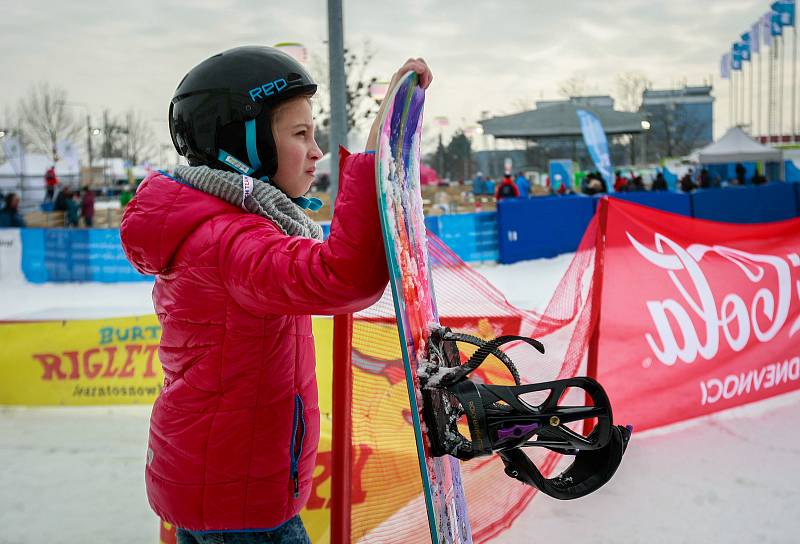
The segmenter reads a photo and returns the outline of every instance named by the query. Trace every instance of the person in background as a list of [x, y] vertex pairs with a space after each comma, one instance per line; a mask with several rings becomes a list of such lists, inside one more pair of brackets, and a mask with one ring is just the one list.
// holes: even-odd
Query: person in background
[[472, 189], [474, 195], [480, 195], [484, 193], [486, 182], [482, 172], [479, 171], [473, 180]]
[[698, 188], [697, 186], [692, 178], [691, 173], [687, 173], [682, 176], [680, 180], [680, 190], [683, 192], [690, 192]]
[[711, 177], [709, 172], [707, 168], [703, 167], [700, 172], [699, 187], [704, 189], [711, 188]]
[[651, 188], [652, 191], [664, 191], [668, 190], [667, 182], [662, 172], [658, 172], [655, 179], [653, 181]]
[[52, 202], [55, 194], [55, 189], [58, 184], [58, 180], [55, 171], [54, 164], [46, 171], [45, 175], [46, 193], [45, 198], [45, 202]]
[[83, 218], [85, 226], [89, 228], [93, 227], [93, 221], [95, 202], [95, 194], [88, 185], [84, 187], [83, 194], [81, 201], [81, 214]]
[[628, 190], [628, 179], [623, 176], [620, 170], [617, 170], [615, 173], [614, 192], [620, 192]]
[[521, 196], [528, 197], [530, 193], [530, 183], [527, 178], [523, 174], [520, 170], [517, 175], [515, 182]]
[[752, 184], [757, 185], [767, 183], [768, 180], [766, 176], [762, 175], [759, 171], [758, 168], [756, 168], [752, 177], [751, 182]]
[[633, 175], [627, 187], [627, 191], [633, 192], [638, 191], [644, 191], [645, 189], [643, 179], [641, 175]]
[[72, 195], [72, 190], [68, 187], [62, 187], [55, 199], [54, 206], [54, 211], [62, 211], [66, 212], [68, 209], [67, 203], [70, 199]]
[[12, 192], [7, 194], [4, 200], [5, 204], [4, 208], [0, 212], [0, 228], [22, 228], [26, 227], [25, 221], [18, 209], [19, 207], [20, 200], [16, 193]]
[[735, 166], [736, 184], [739, 185], [744, 185], [746, 181], [746, 170], [745, 166], [741, 163], [737, 163]]
[[514, 183], [510, 174], [506, 174], [501, 182], [497, 187], [495, 191], [495, 200], [498, 201], [509, 198], [520, 198], [520, 192], [516, 184]]
[[134, 194], [129, 186], [124, 186], [119, 196], [120, 208], [124, 209], [131, 200], [133, 198]]
[[80, 197], [78, 191], [70, 192], [70, 196], [66, 202], [66, 219], [68, 227], [78, 227], [81, 207], [80, 202]]
[[583, 180], [581, 184], [581, 191], [583, 194], [592, 195], [602, 193], [607, 193], [607, 186], [602, 176], [599, 172], [589, 172]]

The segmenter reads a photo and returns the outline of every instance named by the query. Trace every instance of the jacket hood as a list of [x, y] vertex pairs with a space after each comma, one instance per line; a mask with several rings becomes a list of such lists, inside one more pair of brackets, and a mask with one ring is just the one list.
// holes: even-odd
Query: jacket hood
[[127, 205], [120, 226], [120, 235], [123, 248], [129, 261], [142, 274], [154, 275], [162, 273], [171, 263], [175, 254], [190, 234], [202, 224], [221, 214], [246, 212], [217, 198], [190, 187], [179, 180], [160, 172], [153, 172], [141, 183], [134, 198]]

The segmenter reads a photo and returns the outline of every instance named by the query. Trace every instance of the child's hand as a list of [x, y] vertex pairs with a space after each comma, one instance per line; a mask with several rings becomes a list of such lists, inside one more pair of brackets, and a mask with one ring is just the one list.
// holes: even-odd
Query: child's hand
[[[432, 73], [426, 62], [421, 58], [411, 59], [410, 57], [393, 76], [387, 90], [386, 97], [389, 97], [397, 85], [399, 80], [410, 71], [416, 72], [418, 76], [419, 86], [423, 89], [427, 89], [432, 81], [433, 78]], [[379, 130], [379, 124], [384, 111], [387, 106], [388, 100], [384, 100], [382, 103], [374, 121], [367, 141], [366, 148], [367, 151], [374, 151], [377, 147], [377, 134]]]

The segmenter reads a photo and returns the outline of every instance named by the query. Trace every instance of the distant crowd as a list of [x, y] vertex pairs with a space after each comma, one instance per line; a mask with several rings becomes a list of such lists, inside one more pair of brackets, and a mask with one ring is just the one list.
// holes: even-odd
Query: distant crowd
[[[472, 190], [474, 195], [493, 195], [496, 200], [531, 196], [531, 184], [521, 171], [514, 176], [507, 173], [498, 183], [478, 172], [472, 183]], [[696, 189], [714, 188], [724, 185], [744, 185], [748, 182], [746, 167], [740, 163], [735, 166], [736, 177], [729, 180], [721, 180], [719, 176], [713, 176], [707, 168], [703, 167], [697, 172], [690, 168], [678, 181], [676, 190], [683, 192], [690, 192]], [[663, 173], [659, 172], [646, 183], [641, 175], [631, 171], [626, 175], [620, 170], [616, 170], [613, 181], [613, 192], [668, 191], [669, 186]], [[576, 194], [595, 195], [609, 192], [608, 184], [599, 171], [589, 172], [583, 177], [577, 190], [570, 184], [562, 183], [555, 188], [547, 181], [545, 185], [549, 188], [548, 194]], [[768, 178], [756, 170], [749, 180], [754, 185], [766, 183]]]

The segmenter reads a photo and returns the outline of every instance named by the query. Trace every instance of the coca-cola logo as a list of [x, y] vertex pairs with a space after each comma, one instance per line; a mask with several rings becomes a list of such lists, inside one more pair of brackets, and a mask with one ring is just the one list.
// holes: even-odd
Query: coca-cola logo
[[[800, 302], [800, 280], [795, 280], [793, 289], [792, 273], [800, 267], [800, 257], [796, 252], [783, 257], [766, 254], [757, 254], [719, 245], [692, 244], [685, 248], [659, 232], [654, 234], [654, 249], [647, 248], [626, 231], [628, 239], [639, 254], [651, 264], [665, 271], [681, 297], [647, 301], [646, 305], [656, 330], [645, 334], [646, 341], [657, 359], [669, 367], [679, 360], [692, 364], [699, 357], [709, 360], [716, 356], [723, 341], [735, 352], [743, 350], [749, 341], [768, 342], [780, 334], [789, 319], [793, 295]], [[740, 274], [743, 279], [741, 292], [714, 293], [702, 265], [703, 258], [710, 253], [717, 254], [731, 263], [734, 274]], [[800, 315], [789, 326], [787, 333], [790, 338], [800, 330]], [[748, 295], [755, 287], [755, 295]]]

